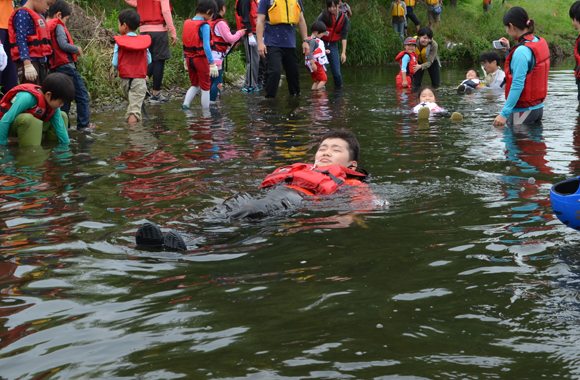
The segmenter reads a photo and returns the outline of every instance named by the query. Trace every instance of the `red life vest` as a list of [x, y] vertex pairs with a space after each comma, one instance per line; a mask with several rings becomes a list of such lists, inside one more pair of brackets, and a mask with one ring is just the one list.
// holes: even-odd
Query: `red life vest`
[[[410, 60], [406, 67], [406, 71], [407, 87], [412, 88], [413, 83], [413, 79], [412, 75], [415, 73], [414, 66], [419, 63], [417, 61], [417, 56], [415, 52], [409, 53], [406, 51], [402, 51], [397, 55], [396, 60], [401, 66], [402, 59], [406, 53], [410, 56]], [[396, 77], [396, 85], [401, 88], [403, 87], [402, 69]]]
[[[257, 13], [258, 5], [256, 0], [250, 0], [250, 21], [252, 33], [256, 33]], [[236, 20], [237, 30], [240, 30], [244, 28], [243, 17], [238, 14], [238, 4], [239, 0], [236, 0], [235, 7], [235, 16]]]
[[368, 177], [367, 175], [338, 165], [332, 165], [316, 168], [311, 164], [298, 163], [277, 169], [267, 176], [260, 186], [260, 188], [264, 188], [274, 186], [280, 184], [290, 185], [294, 188], [297, 187], [315, 195], [324, 195], [331, 194], [347, 183], [347, 177], [361, 181]]
[[327, 31], [322, 38], [325, 42], [335, 42], [342, 38], [341, 37], [342, 30], [347, 18], [341, 10], [338, 10], [338, 16], [336, 17], [331, 13], [332, 19], [332, 25], [327, 27]]
[[27, 35], [27, 42], [30, 58], [41, 58], [49, 56], [53, 51], [51, 43], [50, 34], [45, 19], [36, 12], [23, 7], [16, 10], [10, 15], [8, 28], [9, 34], [10, 50], [13, 62], [14, 61], [20, 60], [20, 54], [16, 42], [16, 35], [14, 27], [14, 15], [21, 10], [28, 12], [33, 21], [35, 28], [35, 35]]
[[[200, 33], [200, 29], [203, 24], [208, 24], [208, 22], [203, 20], [199, 20], [187, 19], [184, 24], [182, 37], [184, 53], [186, 57], [191, 58], [202, 56], [206, 55], [203, 48], [203, 40]], [[212, 42], [210, 42], [212, 50], [216, 50]], [[210, 31], [210, 36], [212, 34]]]
[[513, 79], [513, 75], [510, 69], [510, 63], [513, 55], [516, 49], [523, 45], [531, 49], [536, 62], [533, 68], [527, 73], [523, 90], [515, 107], [520, 108], [525, 108], [534, 106], [543, 102], [547, 94], [548, 78], [550, 63], [549, 57], [550, 55], [549, 49], [545, 39], [541, 38], [536, 42], [530, 42], [535, 38], [530, 32], [520, 37], [518, 45], [514, 46], [508, 55], [505, 62], [505, 73], [506, 77], [505, 92], [506, 100], [508, 96]]
[[222, 21], [228, 23], [224, 19], [220, 17], [219, 19], [213, 19], [207, 22], [210, 26], [211, 30], [211, 35], [213, 47], [213, 49], [211, 49], [221, 53], [226, 53], [231, 45], [224, 40], [222, 36], [218, 36], [215, 32], [215, 27], [218, 22]]
[[575, 77], [580, 79], [580, 52], [578, 51], [579, 47], [580, 35], [576, 40], [574, 52], [574, 56], [576, 61], [575, 73]]
[[52, 41], [54, 41], [53, 48], [53, 53], [49, 57], [48, 62], [50, 68], [54, 68], [68, 63], [77, 63], [77, 54], [65, 53], [60, 47], [56, 39], [55, 32], [57, 25], [62, 25], [66, 34], [68, 43], [73, 44], [72, 38], [69, 33], [66, 27], [62, 21], [57, 18], [54, 18], [46, 22], [47, 23]]
[[162, 13], [160, 1], [156, 0], [137, 0], [137, 11], [140, 15], [141, 21], [140, 25], [144, 25], [148, 24], [151, 25], [166, 24]]
[[19, 93], [25, 91], [33, 95], [37, 100], [37, 105], [23, 112], [31, 114], [36, 118], [45, 121], [49, 120], [55, 112], [55, 110], [48, 106], [45, 99], [40, 86], [33, 84], [27, 83], [15, 87], [8, 91], [0, 101], [0, 118], [12, 107], [12, 99]]
[[147, 50], [151, 44], [151, 37], [148, 35], [142, 35], [132, 36], [125, 35], [121, 36], [115, 36], [115, 41], [119, 47], [118, 52], [118, 64], [119, 76], [122, 78], [146, 78], [147, 74]]

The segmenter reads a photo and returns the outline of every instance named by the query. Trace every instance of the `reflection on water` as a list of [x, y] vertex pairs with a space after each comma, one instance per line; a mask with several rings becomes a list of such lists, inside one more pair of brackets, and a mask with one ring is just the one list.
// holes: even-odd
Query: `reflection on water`
[[[301, 99], [269, 99], [242, 93], [225, 94], [219, 109], [180, 111], [178, 102], [150, 107], [150, 122], [130, 127], [122, 123], [123, 110], [94, 116], [99, 128], [91, 135], [73, 133], [71, 147], [4, 148], [0, 153], [0, 375], [1, 379], [181, 378], [261, 379], [265, 378], [458, 379], [579, 377], [578, 341], [580, 237], [553, 218], [548, 199], [551, 184], [580, 173], [580, 120], [569, 104], [578, 104], [571, 65], [552, 68], [543, 124], [497, 130], [491, 125], [502, 106], [503, 92], [485, 91], [458, 97], [453, 87], [463, 79], [465, 68], [446, 68], [440, 106], [465, 115], [462, 124], [436, 117], [430, 124], [418, 124], [411, 110], [416, 101], [410, 91], [394, 88], [395, 67], [346, 70], [344, 89], [305, 93]], [[291, 214], [257, 223], [228, 223], [208, 217], [206, 211], [237, 191], [255, 191], [264, 176], [278, 166], [312, 160], [318, 139], [330, 128], [347, 127], [358, 135], [362, 148], [361, 166], [372, 173], [372, 192], [391, 206], [370, 211], [346, 194], [310, 202]], [[189, 251], [182, 253], [134, 249], [134, 232], [145, 219], [157, 222], [165, 232], [175, 228], [187, 238]]]

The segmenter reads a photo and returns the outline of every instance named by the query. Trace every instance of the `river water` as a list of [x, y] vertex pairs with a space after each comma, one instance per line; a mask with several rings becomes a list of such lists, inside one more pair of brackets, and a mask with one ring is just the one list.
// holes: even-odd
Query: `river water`
[[[552, 68], [543, 125], [497, 129], [491, 123], [503, 106], [503, 94], [487, 90], [460, 97], [453, 89], [464, 77], [467, 67], [444, 67], [439, 105], [464, 114], [464, 122], [454, 124], [447, 118], [433, 118], [429, 124], [419, 124], [410, 111], [415, 102], [408, 92], [394, 88], [395, 67], [345, 69], [345, 89], [310, 95], [310, 77], [304, 72], [301, 99], [289, 99], [284, 86], [275, 100], [238, 92], [225, 95], [219, 108], [203, 113], [196, 98], [191, 111], [180, 111], [180, 101], [148, 108], [151, 121], [129, 128], [122, 121], [124, 110], [92, 115], [99, 128], [91, 135], [73, 133], [70, 150], [52, 146], [29, 149], [8, 148], [0, 157], [0, 379], [501, 379], [580, 378], [580, 235], [560, 223], [551, 212], [548, 195], [551, 184], [580, 173], [580, 123], [571, 63]], [[255, 190], [265, 175], [276, 167], [298, 161], [311, 161], [320, 135], [337, 126], [355, 131], [363, 148], [360, 166], [372, 173], [371, 191], [390, 205], [365, 212], [354, 212], [346, 197], [309, 203], [294, 213], [255, 224], [231, 224], [199, 218], [202, 212], [237, 191]], [[174, 228], [186, 237], [190, 249], [184, 253], [135, 249], [134, 234], [144, 219], [156, 222], [166, 231]]]

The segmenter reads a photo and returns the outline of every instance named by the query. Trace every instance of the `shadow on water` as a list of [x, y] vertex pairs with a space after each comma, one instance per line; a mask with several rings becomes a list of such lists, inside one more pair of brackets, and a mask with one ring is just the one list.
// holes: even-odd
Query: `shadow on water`
[[[345, 89], [303, 93], [301, 99], [288, 98], [283, 87], [275, 100], [242, 93], [226, 93], [218, 109], [181, 111], [179, 101], [147, 108], [152, 120], [130, 128], [122, 122], [123, 110], [93, 115], [99, 127], [90, 135], [73, 132], [71, 147], [51, 146], [30, 149], [6, 148], [0, 152], [0, 379], [146, 378], [151, 379], [192, 378], [256, 379], [269, 378], [327, 378], [436, 379], [578, 377], [578, 249], [580, 238], [552, 217], [549, 201], [550, 184], [577, 174], [580, 158], [579, 119], [576, 110], [576, 89], [570, 64], [552, 68], [543, 124], [495, 130], [491, 124], [503, 105], [503, 92], [483, 91], [459, 97], [453, 86], [464, 78], [465, 67], [444, 69], [440, 106], [464, 114], [463, 123], [452, 123], [445, 116], [420, 125], [410, 110], [416, 103], [411, 93], [394, 88], [395, 67], [345, 70]], [[329, 128], [347, 127], [357, 134], [362, 147], [361, 165], [372, 174], [371, 190], [391, 206], [364, 212], [346, 195], [309, 202], [295, 212], [258, 223], [225, 223], [207, 218], [204, 212], [238, 191], [256, 190], [265, 175], [281, 165], [312, 160], [318, 140]], [[184, 234], [191, 245], [186, 253], [135, 249], [134, 231], [146, 219]]]

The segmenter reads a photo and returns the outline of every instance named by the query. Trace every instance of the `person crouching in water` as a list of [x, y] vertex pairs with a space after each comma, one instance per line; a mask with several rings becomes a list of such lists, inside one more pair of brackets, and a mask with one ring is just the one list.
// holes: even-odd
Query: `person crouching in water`
[[214, 60], [211, 48], [211, 29], [208, 22], [217, 11], [217, 5], [214, 0], [199, 0], [196, 9], [196, 15], [193, 19], [189, 19], [185, 21], [183, 29], [183, 46], [185, 58], [184, 65], [189, 75], [191, 86], [187, 92], [181, 109], [187, 110], [196, 94], [201, 88], [201, 102], [202, 108], [207, 109], [210, 107], [210, 100], [211, 78], [219, 76], [219, 70]]
[[[423, 86], [425, 87], [421, 87], [417, 93], [417, 99], [419, 103], [413, 108], [413, 112], [418, 114], [418, 119], [423, 120], [428, 119], [431, 113], [444, 113], [449, 112], [445, 109], [444, 109], [437, 104], [437, 100], [438, 100], [436, 92], [433, 88], [428, 86]], [[451, 121], [461, 121], [463, 118], [461, 114], [457, 112], [453, 112], [451, 116]]]
[[395, 59], [399, 62], [401, 70], [396, 79], [396, 83], [397, 87], [402, 88], [412, 88], [413, 82], [413, 74], [415, 73], [414, 68], [417, 63], [417, 56], [415, 51], [416, 45], [416, 39], [412, 37], [408, 37], [404, 42], [404, 46], [405, 50], [399, 53]]
[[311, 76], [314, 82], [311, 89], [314, 90], [323, 90], [327, 81], [327, 76], [325, 66], [328, 62], [327, 55], [325, 55], [331, 51], [326, 49], [324, 43], [321, 39], [325, 34], [327, 30], [326, 25], [321, 21], [315, 21], [311, 27], [311, 37], [307, 38], [306, 41], [309, 45], [309, 51], [305, 58], [306, 67], [310, 70]]
[[[370, 195], [370, 190], [365, 182], [369, 178], [366, 172], [357, 171], [360, 154], [360, 145], [353, 133], [343, 129], [328, 131], [323, 137], [316, 153], [314, 164], [299, 163], [279, 168], [267, 176], [260, 186], [261, 189], [271, 189], [263, 198], [255, 199], [244, 193], [239, 193], [225, 200], [221, 206], [225, 210], [223, 215], [231, 221], [256, 221], [293, 210], [301, 203], [304, 197], [308, 197], [333, 194], [340, 190], [350, 187], [360, 188]], [[178, 233], [172, 229], [164, 235], [156, 224], [147, 221], [138, 230], [136, 236], [136, 242], [138, 246], [162, 247], [175, 250], [186, 250], [186, 244]]]
[[67, 128], [69, 118], [59, 108], [75, 99], [75, 88], [72, 80], [68, 75], [61, 73], [52, 73], [47, 76], [41, 86], [29, 83], [17, 86], [8, 91], [0, 101], [0, 145], [7, 145], [7, 137], [18, 137], [19, 147], [40, 146], [44, 135], [46, 140], [57, 140], [63, 144], [70, 144]]

